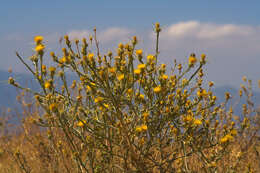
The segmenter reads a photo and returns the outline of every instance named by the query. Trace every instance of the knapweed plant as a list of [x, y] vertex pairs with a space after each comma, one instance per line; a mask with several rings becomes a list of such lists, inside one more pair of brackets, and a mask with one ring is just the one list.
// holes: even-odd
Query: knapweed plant
[[[35, 42], [34, 55], [30, 57], [32, 65], [26, 63], [22, 57], [17, 53], [18, 58], [32, 74], [39, 84], [40, 88], [37, 92], [21, 86], [12, 78], [8, 78], [10, 84], [34, 95], [36, 105], [40, 107], [40, 113], [32, 115], [31, 122], [41, 127], [40, 133], [46, 133], [41, 135], [41, 147], [47, 148], [44, 153], [48, 153], [49, 162], [45, 160], [45, 167], [41, 170], [57, 172], [129, 172], [158, 172], [162, 173], [171, 172], [239, 172], [240, 169], [249, 170], [246, 164], [242, 164], [246, 149], [251, 145], [250, 141], [255, 136], [258, 129], [253, 131], [250, 125], [252, 121], [251, 115], [256, 114], [251, 104], [243, 105], [243, 116], [234, 116], [232, 108], [226, 107], [231, 95], [227, 92], [225, 102], [217, 105], [217, 98], [212, 91], [213, 81], [205, 85], [203, 69], [207, 61], [205, 53], [197, 56], [193, 53], [188, 57], [186, 64], [180, 64], [173, 60], [173, 67], [169, 67], [165, 64], [160, 64], [159, 57], [159, 35], [162, 29], [157, 22], [154, 27], [156, 40], [154, 53], [147, 54], [141, 49], [135, 50], [139, 40], [134, 36], [130, 42], [125, 44], [120, 43], [115, 53], [110, 52], [101, 56], [95, 28], [92, 36], [73, 41], [65, 34], [64, 39], [64, 45], [61, 56], [51, 51], [49, 57], [45, 57], [46, 47], [43, 36], [35, 36]], [[16, 161], [22, 170], [26, 172], [39, 172], [32, 169], [33, 161], [25, 157], [20, 150], [15, 152]], [[50, 56], [53, 61], [53, 66], [48, 67], [44, 64]], [[248, 94], [248, 90], [244, 87], [240, 94]], [[68, 82], [72, 75], [75, 80]], [[226, 160], [235, 160], [231, 163]], [[91, 50], [92, 46], [96, 48]]]

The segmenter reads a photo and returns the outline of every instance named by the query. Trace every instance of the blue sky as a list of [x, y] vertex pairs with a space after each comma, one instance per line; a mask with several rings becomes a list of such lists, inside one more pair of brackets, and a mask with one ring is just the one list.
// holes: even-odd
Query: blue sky
[[[216, 1], [200, 0], [193, 1], [155, 0], [133, 0], [129, 1], [117, 0], [95, 0], [91, 1], [83, 0], [46, 0], [44, 1], [20, 0], [1, 1], [0, 12], [0, 49], [1, 53], [0, 58], [0, 70], [6, 70], [11, 66], [19, 72], [23, 72], [23, 66], [19, 64], [14, 55], [15, 50], [23, 52], [25, 56], [31, 56], [32, 39], [34, 35], [40, 34], [49, 39], [49, 47], [55, 47], [58, 38], [64, 34], [67, 33], [74, 37], [79, 37], [90, 32], [95, 25], [100, 32], [101, 38], [105, 39], [104, 48], [108, 48], [112, 43], [116, 45], [118, 40], [120, 39], [125, 40], [129, 39], [132, 35], [141, 35], [142, 45], [149, 50], [153, 47], [149, 44], [153, 40], [151, 37], [152, 26], [156, 21], [160, 22], [163, 28], [161, 47], [166, 47], [161, 50], [162, 54], [162, 61], [170, 62], [172, 58], [176, 58], [182, 61], [190, 52], [205, 53], [209, 56], [209, 65], [208, 76], [212, 78], [219, 85], [237, 85], [241, 82], [241, 78], [245, 75], [254, 80], [260, 79], [260, 44], [260, 0], [254, 0], [247, 1], [243, 0], [220, 0]], [[111, 39], [112, 37], [118, 39], [116, 40]]]
[[208, 22], [242, 24], [259, 25], [260, 7], [260, 0], [254, 0], [247, 1], [243, 0], [222, 0], [208, 2], [208, 0], [185, 1], [163, 0], [133, 0], [129, 1], [119, 0], [95, 0], [91, 1], [85, 0], [77, 0], [73, 1], [69, 0], [48, 0], [42, 1], [28, 0], [24, 1], [18, 0], [12, 0], [10, 1], [2, 1], [0, 9], [0, 20], [2, 24], [1, 30], [1, 35], [12, 31], [15, 32], [31, 32], [48, 30], [48, 31], [60, 29], [63, 30], [69, 29], [74, 27], [83, 28], [95, 25], [99, 27], [104, 27], [112, 25], [119, 25], [131, 27], [150, 27], [152, 22], [159, 21], [163, 24], [167, 24], [180, 21], [193, 20], [198, 20]]

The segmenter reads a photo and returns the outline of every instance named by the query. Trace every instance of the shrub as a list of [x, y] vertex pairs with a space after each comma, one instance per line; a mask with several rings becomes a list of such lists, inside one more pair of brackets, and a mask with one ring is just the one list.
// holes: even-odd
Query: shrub
[[[255, 141], [259, 128], [254, 122], [252, 115], [259, 116], [250, 103], [243, 107], [243, 116], [239, 117], [234, 115], [232, 107], [228, 108], [227, 103], [231, 98], [230, 94], [226, 92], [226, 101], [220, 105], [216, 103], [217, 98], [212, 91], [213, 82], [203, 84], [204, 76], [203, 69], [208, 59], [204, 53], [198, 58], [193, 52], [187, 60], [187, 64], [178, 64], [175, 60], [172, 68], [167, 68], [167, 64], [159, 64], [159, 35], [161, 28], [158, 22], [155, 26], [156, 42], [155, 53], [146, 55], [142, 49], [135, 50], [138, 40], [135, 36], [128, 44], [119, 44], [116, 53], [109, 52], [101, 56], [95, 28], [93, 37], [83, 38], [81, 42], [76, 39], [74, 44], [66, 34], [64, 38], [66, 48], [62, 48], [63, 55], [59, 56], [51, 51], [50, 55], [55, 65], [48, 67], [44, 64], [46, 51], [43, 36], [35, 36], [35, 54], [29, 58], [34, 66], [29, 66], [17, 52], [17, 56], [32, 74], [41, 87], [40, 91], [34, 91], [19, 85], [13, 78], [9, 78], [9, 83], [25, 91], [33, 94], [40, 111], [33, 112], [26, 122], [31, 122], [37, 126], [41, 127], [36, 134], [30, 134], [30, 129], [26, 128], [25, 136], [36, 149], [35, 157], [40, 159], [25, 158], [21, 151], [17, 150], [14, 157], [20, 168], [26, 172], [33, 171], [33, 164], [41, 165], [41, 169], [46, 171], [88, 172], [214, 172], [236, 172], [241, 169], [254, 169], [242, 161], [248, 156], [246, 153]], [[72, 83], [68, 83], [68, 76], [73, 75], [77, 76]], [[248, 89], [244, 88], [241, 94], [248, 93]], [[96, 46], [95, 51], [91, 50], [92, 44]], [[257, 157], [255, 154], [250, 157]]]

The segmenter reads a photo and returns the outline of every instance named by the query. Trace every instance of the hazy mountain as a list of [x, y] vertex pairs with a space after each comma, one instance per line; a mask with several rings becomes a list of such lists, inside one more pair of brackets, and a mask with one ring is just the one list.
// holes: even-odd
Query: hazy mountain
[[[241, 115], [242, 109], [242, 104], [244, 104], [247, 102], [247, 98], [243, 92], [243, 95], [240, 99], [239, 96], [239, 89], [228, 86], [221, 86], [223, 87], [218, 87], [214, 89], [213, 88], [213, 92], [218, 98], [218, 102], [220, 103], [224, 101], [225, 101], [225, 93], [228, 92], [230, 93], [232, 98], [228, 105], [228, 106], [231, 105], [233, 106], [233, 109], [236, 114]], [[252, 101], [254, 104], [255, 108], [258, 108], [260, 105], [260, 90], [258, 91], [253, 91]]]
[[[15, 107], [19, 107], [19, 105], [16, 100], [16, 96], [19, 92], [16, 88], [8, 84], [8, 78], [11, 76], [19, 83], [23, 86], [29, 86], [30, 88], [37, 89], [38, 85], [34, 79], [33, 79], [31, 74], [12, 74], [4, 71], [0, 71], [0, 109], [3, 107], [9, 107], [13, 108]], [[233, 104], [239, 99], [238, 95], [239, 89], [228, 86], [223, 86], [221, 87], [217, 87], [213, 89], [214, 94], [218, 97], [218, 102], [220, 102], [224, 101], [225, 96], [225, 92], [229, 92], [231, 95], [233, 99], [232, 98], [231, 104]], [[260, 106], [260, 92], [254, 92], [254, 97], [253, 95], [252, 99], [255, 104], [255, 105]], [[239, 104], [235, 107], [234, 108], [236, 112], [240, 112], [241, 110], [241, 105], [246, 102], [246, 98], [243, 96]], [[70, 82], [74, 78], [70, 76], [69, 80]]]
[[16, 97], [19, 92], [19, 90], [13, 86], [12, 87], [9, 83], [8, 85], [8, 79], [9, 77], [13, 77], [17, 82], [23, 86], [29, 86], [33, 88], [37, 88], [38, 85], [37, 84], [32, 77], [32, 75], [28, 74], [17, 74], [11, 73], [4, 71], [0, 71], [0, 109], [4, 107], [9, 107], [13, 108], [19, 106], [19, 105], [16, 100]]

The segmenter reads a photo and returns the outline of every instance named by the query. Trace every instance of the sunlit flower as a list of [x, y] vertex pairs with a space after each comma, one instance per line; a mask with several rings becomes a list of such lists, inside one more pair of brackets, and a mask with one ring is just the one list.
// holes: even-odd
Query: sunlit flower
[[79, 127], [83, 127], [84, 125], [85, 123], [86, 125], [86, 120], [82, 120], [78, 122], [77, 126]]
[[206, 62], [206, 55], [205, 54], [201, 54], [201, 58], [200, 62], [203, 64], [207, 63]]
[[220, 139], [221, 144], [222, 143], [225, 143], [233, 140], [235, 138], [229, 134], [226, 135]]
[[121, 43], [119, 43], [118, 46], [121, 50], [122, 49], [124, 48], [124, 45]]
[[68, 61], [67, 57], [63, 56], [65, 57], [63, 57], [58, 61], [63, 64], [65, 63], [68, 63]]
[[35, 51], [39, 53], [43, 51], [45, 48], [45, 46], [41, 44], [40, 44], [35, 47]]
[[114, 67], [110, 68], [107, 70], [111, 73], [115, 73], [116, 72], [116, 68]]
[[237, 130], [236, 129], [232, 129], [230, 132], [231, 135], [236, 136], [237, 134]]
[[214, 84], [214, 82], [210, 81], [209, 83], [209, 87], [212, 87]]
[[154, 60], [155, 58], [155, 56], [150, 54], [148, 55], [147, 56], [147, 60], [150, 62]]
[[56, 70], [56, 68], [54, 67], [49, 67], [49, 69], [50, 73], [54, 73]]
[[144, 96], [145, 95], [141, 94], [139, 95], [139, 99], [144, 100]]
[[158, 86], [154, 88], [153, 89], [155, 93], [157, 93], [161, 92], [161, 88], [162, 87]]
[[194, 120], [193, 124], [194, 122], [194, 125], [198, 126], [202, 124], [202, 121], [198, 119]]
[[133, 93], [133, 89], [131, 88], [127, 90], [127, 94], [130, 95]]
[[147, 66], [144, 64], [140, 64], [136, 67], [139, 69], [143, 69]]
[[143, 124], [144, 125], [138, 126], [136, 127], [136, 131], [139, 132], [146, 131], [148, 129], [147, 125]]
[[141, 71], [139, 68], [134, 70], [134, 74], [138, 75], [142, 72]]
[[161, 68], [164, 69], [166, 68], [166, 64], [161, 64]]
[[102, 97], [98, 97], [94, 99], [95, 104], [96, 103], [99, 103], [103, 101], [105, 99]]
[[230, 93], [226, 92], [225, 95], [225, 99], [228, 100], [232, 97], [231, 96]]
[[162, 75], [162, 79], [166, 80], [167, 78], [168, 80], [168, 76], [164, 74]]
[[109, 105], [107, 104], [103, 104], [104, 107], [108, 109], [109, 107]]
[[8, 83], [13, 85], [14, 83], [15, 85], [15, 82], [13, 78], [11, 77], [9, 77], [8, 82]]
[[117, 79], [120, 81], [124, 79], [124, 74], [121, 74], [117, 76]]
[[191, 122], [193, 119], [194, 118], [190, 115], [189, 115], [184, 118], [184, 122]]
[[89, 61], [93, 61], [94, 57], [94, 54], [93, 53], [89, 53], [88, 55], [88, 59]]
[[192, 56], [190, 56], [189, 59], [189, 66], [193, 66], [197, 61], [196, 57]]
[[148, 112], [144, 112], [143, 115], [144, 119], [148, 119], [146, 118], [150, 115], [149, 114]]
[[207, 92], [204, 88], [203, 90], [199, 90], [197, 91], [197, 95], [198, 97], [202, 97], [207, 96]]
[[136, 131], [139, 132], [143, 131], [142, 130], [142, 129], [139, 125], [137, 128], [136, 126]]
[[49, 107], [50, 111], [55, 112], [57, 109], [58, 108], [56, 103], [53, 103], [49, 105]]
[[40, 44], [43, 40], [44, 39], [43, 36], [36, 36], [35, 35], [34, 40], [36, 44]]
[[137, 50], [136, 49], [136, 54], [139, 56], [141, 56], [143, 52], [143, 50], [141, 49]]
[[142, 130], [145, 131], [148, 129], [147, 124], [146, 126], [145, 124], [141, 126]]
[[48, 82], [45, 82], [44, 86], [46, 89], [50, 89], [51, 87], [51, 83], [47, 81]]

